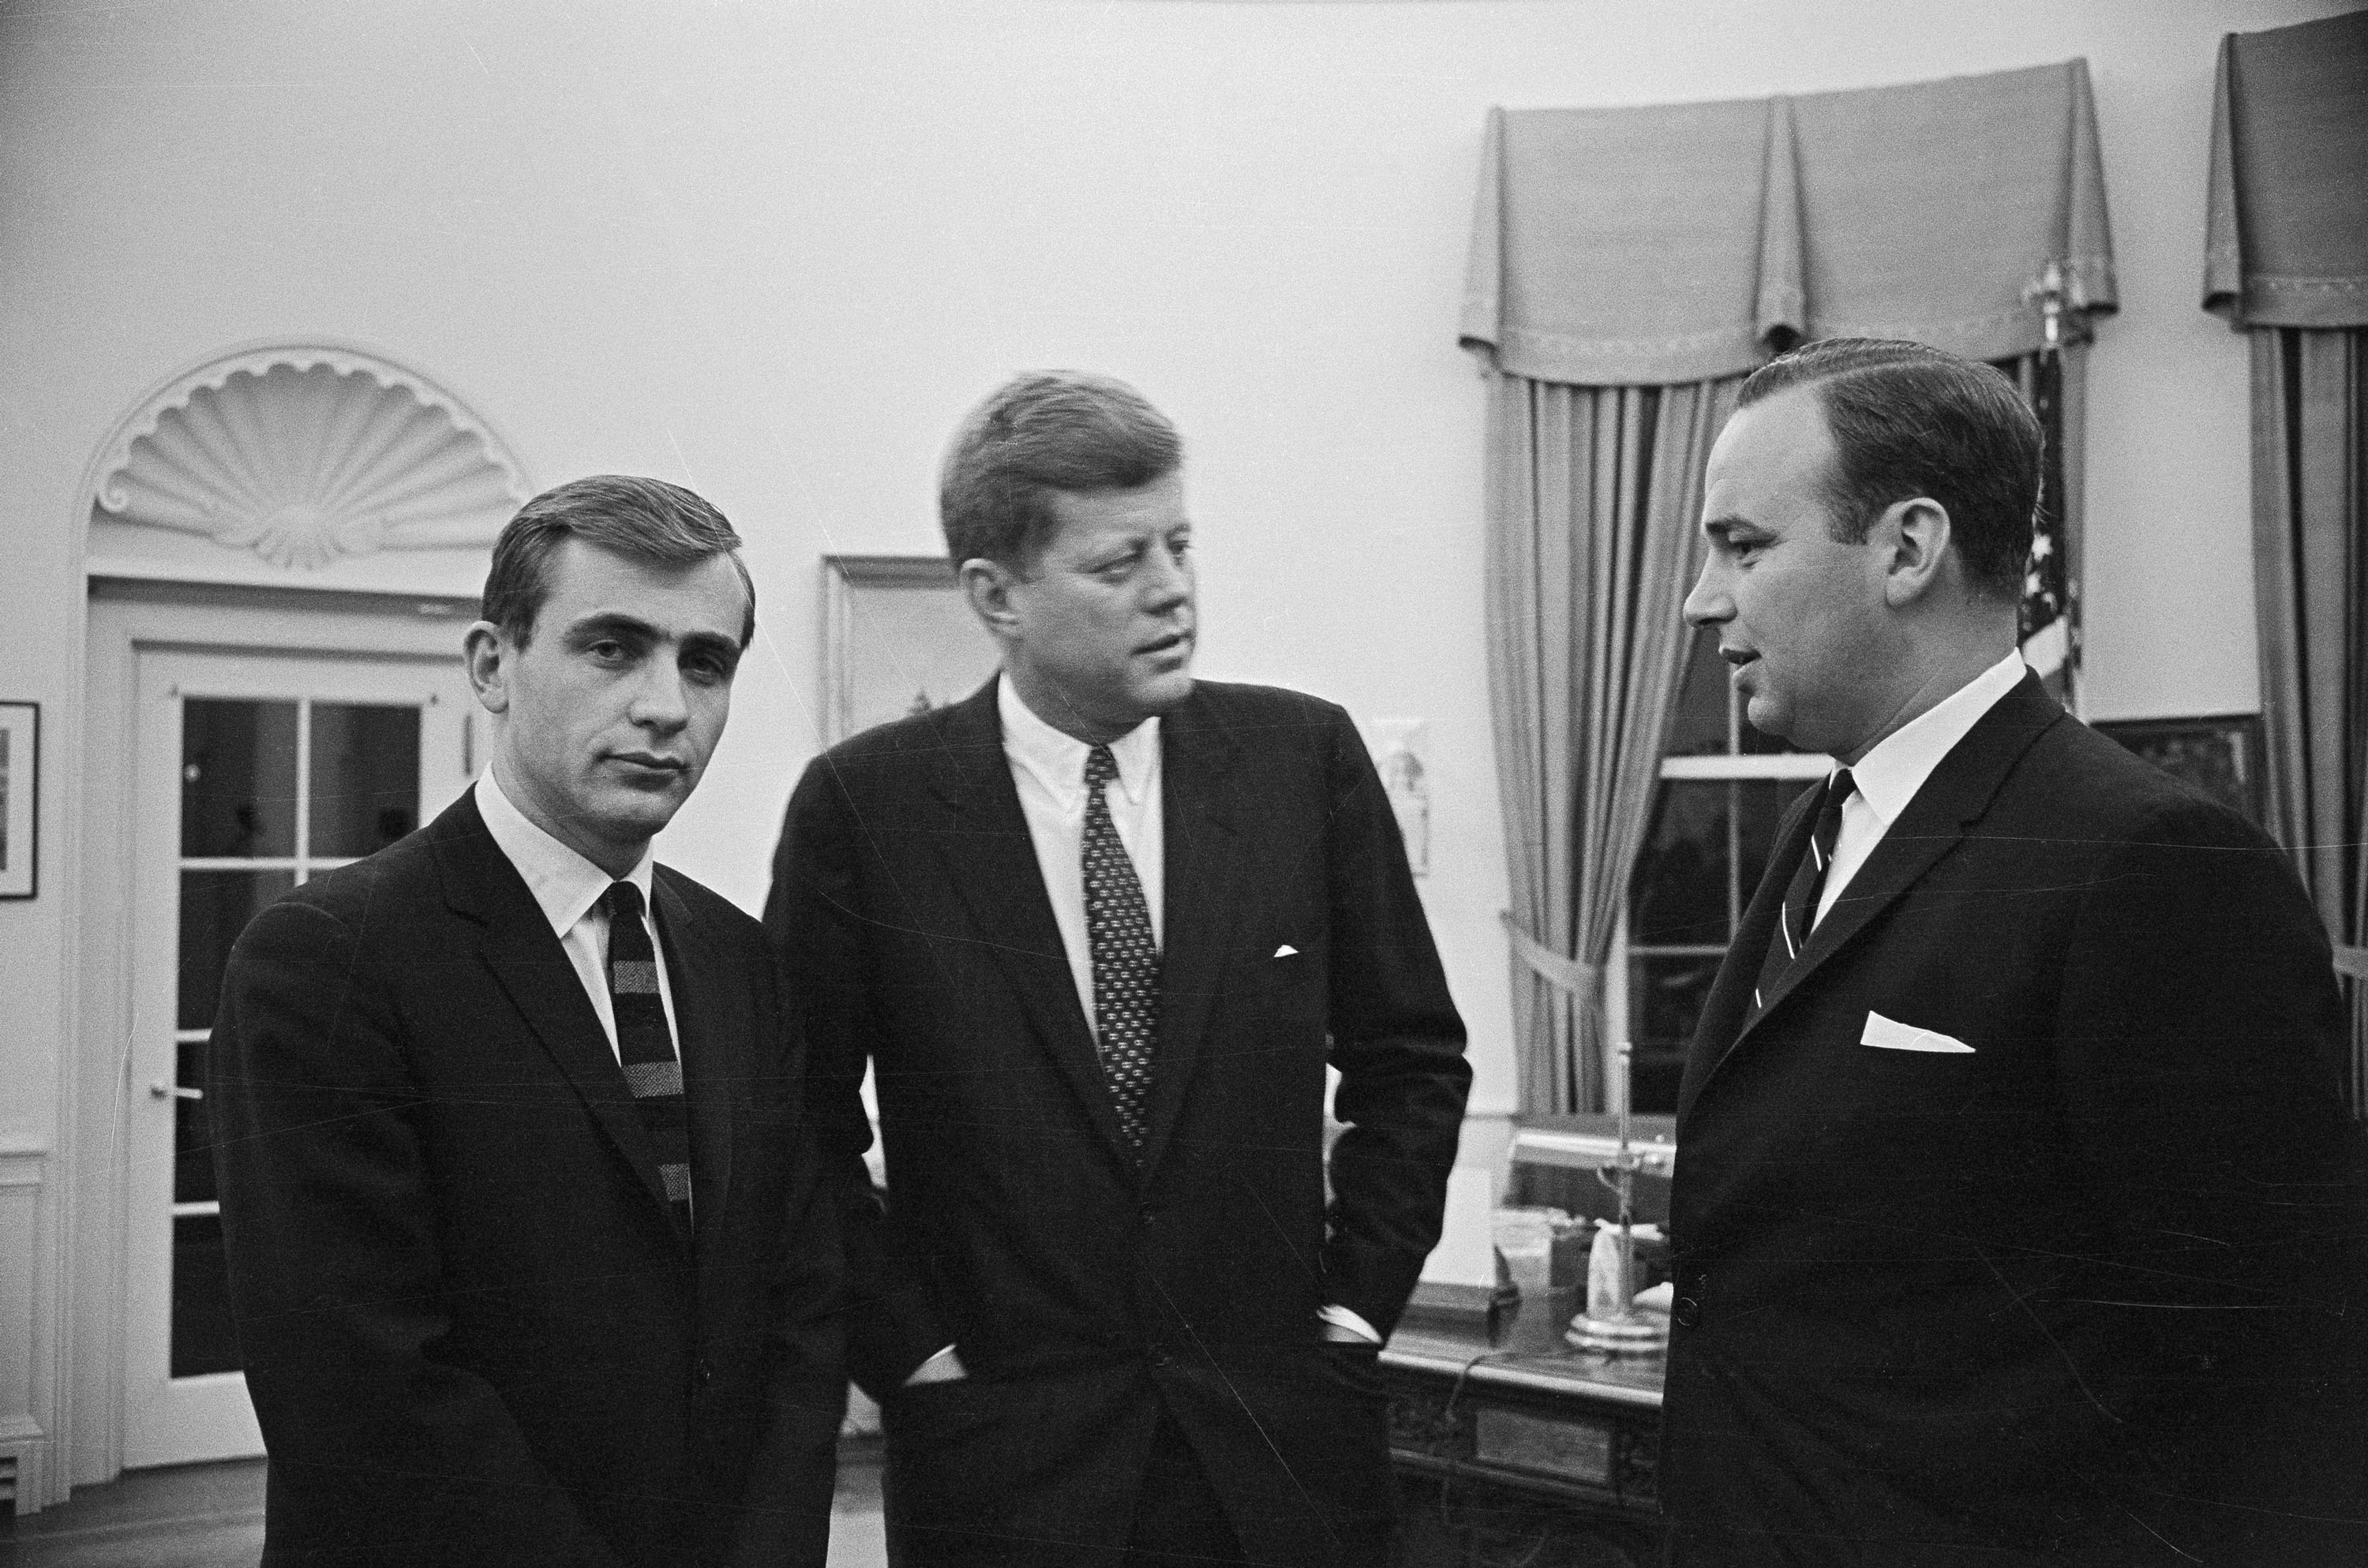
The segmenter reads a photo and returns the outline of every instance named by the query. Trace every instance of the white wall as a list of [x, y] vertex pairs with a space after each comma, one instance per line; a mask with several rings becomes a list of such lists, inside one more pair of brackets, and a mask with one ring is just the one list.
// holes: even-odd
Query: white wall
[[333, 6], [248, 0], [131, 7], [60, 3], [0, 17], [0, 696], [45, 703], [44, 897], [0, 910], [0, 1147], [51, 1145], [71, 925], [71, 810], [79, 754], [77, 474], [111, 424], [153, 380], [233, 342], [318, 334], [371, 342], [447, 381], [505, 430], [540, 483], [600, 469], [641, 470], [689, 483], [720, 503], [750, 540], [765, 629], [716, 770], [669, 840], [669, 857], [746, 903], [761, 900], [779, 806], [814, 744], [819, 554], [934, 550], [931, 472], [962, 408], [1015, 367], [1087, 365], [1134, 380], [1183, 426], [1203, 565], [1205, 674], [1301, 685], [1372, 716], [1430, 720], [1435, 868], [1424, 892], [1474, 1039], [1475, 1112], [1511, 1109], [1514, 1078], [1497, 912], [1504, 894], [1482, 653], [1480, 389], [1453, 336], [1484, 110], [1811, 92], [2089, 57], [2095, 78], [2124, 305], [2092, 360], [2088, 585], [2090, 715], [2114, 718], [2253, 708], [2243, 345], [2196, 307], [2213, 65], [2217, 36], [2345, 10], [2328, 0], [1997, 0], [1987, 6], [1745, 0], [1506, 0], [1310, 4], [1172, 0], [839, 0], [811, 4], [409, 0]]

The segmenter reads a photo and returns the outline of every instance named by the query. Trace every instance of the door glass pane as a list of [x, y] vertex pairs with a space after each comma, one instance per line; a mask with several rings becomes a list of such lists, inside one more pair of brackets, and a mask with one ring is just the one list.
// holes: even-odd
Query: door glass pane
[[220, 1217], [211, 1214], [174, 1217], [171, 1301], [170, 1376], [179, 1378], [241, 1369], [232, 1312]]
[[293, 702], [190, 699], [183, 706], [181, 852], [184, 857], [278, 857], [294, 854], [297, 765], [297, 705]]
[[1728, 812], [1731, 785], [1724, 781], [1668, 780], [1660, 785], [1650, 828], [1632, 884], [1632, 944], [1636, 946], [1718, 945], [1728, 940]]
[[188, 1030], [211, 1027], [228, 953], [245, 925], [262, 906], [294, 886], [293, 871], [224, 871], [186, 870], [180, 873], [179, 953], [176, 1027]]
[[315, 702], [312, 710], [309, 854], [327, 858], [367, 856], [407, 835], [418, 824], [421, 710], [416, 707]]
[[[205, 1102], [178, 1097], [175, 1102], [175, 1169], [174, 1199], [176, 1202], [212, 1201], [217, 1196], [211, 1148], [211, 1129]], [[176, 1084], [184, 1087], [204, 1090], [205, 1041], [181, 1041], [177, 1047]]]

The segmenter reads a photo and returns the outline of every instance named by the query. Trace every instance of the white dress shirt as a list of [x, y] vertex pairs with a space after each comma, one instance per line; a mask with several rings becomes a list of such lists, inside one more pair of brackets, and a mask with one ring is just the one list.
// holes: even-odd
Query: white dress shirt
[[[508, 799], [490, 765], [474, 786], [476, 805], [496, 846], [518, 870], [570, 960], [615, 1052], [618, 1049], [614, 1010], [607, 978], [609, 918], [599, 902], [615, 878], [534, 824]], [[656, 960], [660, 996], [670, 1035], [680, 1044], [664, 946], [654, 925], [654, 849], [647, 849], [625, 880], [634, 883], [643, 895], [643, 919]]]
[[1845, 801], [1831, 865], [1823, 886], [1812, 927], [1820, 921], [1940, 764], [1982, 717], [2022, 680], [2025, 667], [2019, 651], [2010, 653], [1930, 710], [1878, 743], [1850, 770], [1856, 789]]
[[[1089, 745], [1045, 722], [1019, 698], [1007, 676], [996, 683], [1004, 746], [1089, 1031], [1097, 1029], [1092, 967], [1083, 878], [1083, 831], [1087, 791], [1083, 778]], [[1109, 744], [1120, 776], [1104, 792], [1114, 825], [1145, 898], [1155, 945], [1164, 945], [1164, 835], [1158, 717], [1154, 716]]]

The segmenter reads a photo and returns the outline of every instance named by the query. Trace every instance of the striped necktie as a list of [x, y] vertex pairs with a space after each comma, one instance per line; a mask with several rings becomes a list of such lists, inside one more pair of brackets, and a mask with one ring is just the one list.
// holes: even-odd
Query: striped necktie
[[600, 901], [609, 918], [608, 971], [619, 1056], [625, 1079], [653, 1147], [666, 1198], [679, 1233], [687, 1243], [691, 1234], [691, 1186], [689, 1129], [682, 1068], [665, 1013], [655, 953], [643, 916], [644, 907], [640, 889], [629, 881], [614, 881]]
[[1106, 745], [1090, 748], [1084, 771], [1087, 790], [1082, 858], [1099, 1052], [1121, 1125], [1131, 1146], [1141, 1151], [1156, 1044], [1159, 988], [1159, 958], [1142, 887], [1111, 816], [1105, 791], [1118, 775], [1114, 756]]
[[1845, 767], [1833, 773], [1827, 782], [1809, 844], [1788, 884], [1777, 927], [1765, 956], [1755, 990], [1755, 1005], [1763, 1006], [1782, 974], [1806, 944], [1816, 917], [1816, 909], [1841, 825], [1843, 808], [1856, 788], [1850, 772]]

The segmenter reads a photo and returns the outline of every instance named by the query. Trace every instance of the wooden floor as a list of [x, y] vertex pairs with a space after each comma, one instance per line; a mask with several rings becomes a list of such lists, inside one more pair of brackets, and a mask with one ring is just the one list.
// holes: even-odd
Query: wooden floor
[[[253, 1460], [127, 1472], [118, 1483], [78, 1489], [69, 1503], [11, 1520], [0, 1515], [0, 1568], [255, 1568], [261, 1551], [264, 1460]], [[831, 1568], [885, 1568], [877, 1461], [867, 1456], [843, 1460], [835, 1504], [830, 1554]]]

